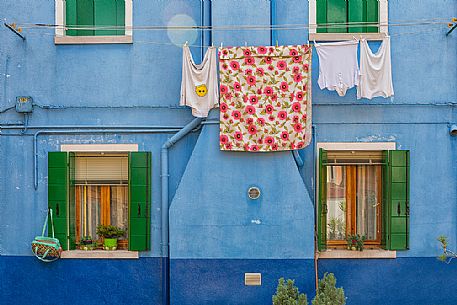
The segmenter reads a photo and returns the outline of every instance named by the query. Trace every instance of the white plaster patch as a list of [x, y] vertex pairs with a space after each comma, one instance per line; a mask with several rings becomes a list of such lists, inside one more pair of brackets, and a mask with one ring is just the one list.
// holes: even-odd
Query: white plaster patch
[[252, 222], [250, 223], [260, 225], [261, 224], [261, 220], [258, 219], [254, 219], [250, 221]]
[[384, 136], [377, 134], [379, 135], [372, 135], [365, 137], [360, 137], [362, 138], [357, 137], [356, 140], [359, 142], [381, 142], [379, 141], [388, 142], [392, 142], [396, 140], [396, 137], [392, 135], [388, 136]]

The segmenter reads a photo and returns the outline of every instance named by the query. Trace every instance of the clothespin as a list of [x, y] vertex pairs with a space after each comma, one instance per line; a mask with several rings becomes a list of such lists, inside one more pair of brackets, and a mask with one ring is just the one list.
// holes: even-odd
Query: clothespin
[[184, 45], [186, 48], [188, 45], [188, 41], [186, 41]]
[[245, 47], [247, 47], [247, 41], [245, 41]]
[[220, 48], [223, 48], [223, 42], [220, 43]]
[[6, 22], [6, 17], [5, 20], [4, 25], [18, 36], [23, 40], [27, 39], [21, 33], [23, 28], [17, 27], [16, 23], [8, 24]]
[[450, 30], [446, 33], [446, 37], [447, 36], [454, 31], [457, 27], [457, 18], [452, 18], [451, 22], [448, 24], [448, 28], [450, 28]]
[[276, 40], [276, 47], [278, 47], [278, 40]]

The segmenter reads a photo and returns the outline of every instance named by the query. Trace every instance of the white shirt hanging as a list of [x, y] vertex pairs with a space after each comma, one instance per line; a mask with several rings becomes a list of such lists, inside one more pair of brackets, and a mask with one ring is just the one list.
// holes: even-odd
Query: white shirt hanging
[[192, 114], [196, 117], [207, 117], [210, 109], [218, 107], [219, 99], [217, 74], [216, 47], [209, 47], [202, 61], [202, 63], [197, 65], [193, 60], [189, 47], [186, 44], [183, 48], [183, 55], [182, 76], [180, 105], [186, 105], [192, 107]]
[[318, 84], [321, 89], [327, 88], [328, 90], [337, 91], [339, 96], [344, 96], [347, 90], [357, 85], [358, 83], [359, 71], [358, 66], [357, 53], [358, 41], [342, 41], [344, 42], [328, 43], [315, 43], [315, 45], [319, 59], [319, 73]]
[[381, 96], [386, 98], [394, 95], [392, 80], [391, 64], [390, 37], [385, 37], [376, 54], [373, 54], [366, 40], [361, 40], [360, 47], [360, 80], [357, 89], [357, 99], [365, 98], [370, 99], [374, 97]]

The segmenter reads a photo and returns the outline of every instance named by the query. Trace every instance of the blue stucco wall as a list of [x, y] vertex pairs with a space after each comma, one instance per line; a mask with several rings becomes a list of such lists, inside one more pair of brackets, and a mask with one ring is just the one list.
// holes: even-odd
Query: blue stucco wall
[[[205, 125], [197, 142], [170, 208], [170, 257], [175, 258], [287, 258], [312, 258], [314, 254], [313, 248], [314, 244], [313, 230], [314, 226], [314, 214], [312, 202], [301, 178], [293, 157], [290, 152], [270, 154], [260, 153], [233, 153], [219, 151], [218, 125]], [[262, 194], [258, 200], [248, 199], [248, 189], [252, 186], [258, 186]]]
[[0, 283], [0, 305], [31, 304], [51, 305], [56, 304], [125, 304], [129, 303], [158, 305], [162, 303], [161, 273], [162, 259], [158, 258], [144, 258], [136, 260], [62, 260], [54, 264], [45, 264], [32, 257], [1, 256], [0, 261], [0, 272], [1, 276]]
[[[105, 277], [120, 278], [119, 303], [131, 292], [146, 303], [161, 304], [160, 228], [160, 147], [172, 134], [146, 134], [42, 135], [38, 137], [38, 190], [33, 188], [33, 134], [37, 128], [21, 134], [20, 130], [0, 130], [0, 261], [2, 300], [18, 299], [20, 304], [30, 292], [38, 293], [37, 286], [68, 301], [69, 281], [90, 290], [80, 298], [88, 303], [117, 302], [100, 295], [92, 296], [104, 287], [98, 283]], [[430, 304], [454, 304], [457, 297], [455, 291], [455, 261], [448, 266], [433, 259], [440, 251], [436, 236], [443, 234], [448, 236], [451, 247], [457, 245], [457, 138], [449, 137], [448, 124], [457, 122], [457, 32], [446, 37], [446, 24], [428, 25], [391, 26], [392, 64], [395, 97], [391, 99], [356, 100], [356, 89], [350, 89], [344, 98], [317, 88], [318, 58], [313, 54], [313, 120], [316, 142], [361, 142], [394, 141], [398, 148], [411, 150], [411, 212], [410, 251], [398, 252], [396, 260], [319, 260], [319, 272], [335, 272], [339, 283], [345, 288], [349, 304], [364, 304], [364, 291], [371, 304], [424, 304], [424, 297], [430, 296]], [[259, 299], [267, 305], [274, 290], [275, 279], [281, 275], [295, 277], [299, 286], [310, 294], [313, 289], [309, 282], [312, 255], [314, 176], [313, 144], [300, 152], [306, 163], [299, 172], [290, 153], [261, 155], [219, 152], [216, 146], [218, 131], [216, 125], [206, 125], [201, 132], [190, 134], [170, 150], [171, 254], [171, 296], [173, 304], [220, 304], [222, 299], [238, 304], [234, 296], [240, 293], [247, 300]], [[23, 29], [28, 40], [22, 41], [2, 25], [0, 32], [0, 126], [23, 124], [25, 118], [13, 110], [2, 111], [14, 105], [16, 95], [31, 95], [36, 105], [29, 121], [30, 126], [85, 125], [95, 126], [146, 125], [182, 126], [192, 120], [190, 110], [178, 106], [181, 74], [181, 50], [172, 40], [199, 45], [202, 38], [198, 32], [135, 31], [133, 45], [86, 45], [64, 46], [53, 45], [53, 29]], [[144, 258], [133, 261], [61, 261], [45, 267], [30, 256], [30, 242], [40, 231], [47, 204], [47, 152], [60, 150], [60, 145], [80, 143], [139, 143], [139, 149], [153, 152], [152, 234], [152, 250], [140, 254]], [[199, 25], [201, 1], [134, 1], [133, 25], [176, 25], [187, 16]], [[212, 0], [212, 23], [216, 26], [230, 26], [244, 24], [265, 25], [270, 23], [270, 3], [266, 0], [228, 1]], [[457, 10], [456, 0], [403, 1], [389, 1], [389, 22], [438, 18], [448, 21]], [[54, 0], [9, 0], [0, 2], [0, 18], [6, 17], [8, 22], [54, 23]], [[270, 30], [216, 30], [211, 34], [215, 45], [271, 44]], [[308, 2], [297, 0], [277, 1], [274, 16], [278, 24], [308, 24]], [[276, 31], [277, 44], [301, 44], [307, 41], [307, 29]], [[265, 274], [265, 286], [250, 289], [241, 285], [240, 273], [259, 271]], [[247, 186], [253, 183], [261, 187], [263, 194], [259, 205], [251, 204], [245, 197]], [[99, 277], [85, 277], [77, 272], [81, 269], [101, 272]], [[195, 60], [201, 59], [201, 49], [193, 47]], [[386, 299], [381, 290], [398, 290]], [[40, 275], [45, 281], [30, 279], [29, 273]], [[57, 288], [50, 285], [52, 281], [65, 282]], [[211, 297], [211, 290], [216, 287], [220, 289]], [[195, 298], [191, 300], [188, 294], [194, 290]], [[442, 278], [444, 283], [439, 287], [437, 281]], [[380, 43], [369, 43], [375, 49]], [[140, 288], [135, 292], [131, 282]]]

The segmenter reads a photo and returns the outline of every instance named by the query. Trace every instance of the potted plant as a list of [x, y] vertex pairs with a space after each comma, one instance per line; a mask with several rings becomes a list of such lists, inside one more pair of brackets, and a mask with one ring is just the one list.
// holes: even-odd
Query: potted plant
[[348, 235], [346, 239], [347, 243], [347, 249], [349, 250], [358, 251], [362, 251], [364, 247], [364, 242], [366, 239], [365, 235], [354, 234], [352, 235]]
[[79, 246], [80, 250], [86, 250], [84, 251], [92, 250], [96, 247], [96, 243], [92, 238], [91, 236], [86, 236], [82, 237], [79, 243]]
[[117, 239], [125, 234], [125, 231], [115, 226], [109, 225], [101, 225], [97, 226], [97, 231], [96, 231], [98, 236], [103, 237], [104, 240], [103, 245], [105, 250], [116, 250], [117, 248]]

